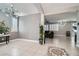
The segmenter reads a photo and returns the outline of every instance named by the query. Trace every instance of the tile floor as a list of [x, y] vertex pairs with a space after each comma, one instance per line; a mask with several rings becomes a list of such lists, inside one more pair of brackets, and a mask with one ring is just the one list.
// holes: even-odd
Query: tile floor
[[5, 43], [0, 43], [0, 56], [47, 56], [47, 51], [49, 46], [54, 46], [63, 48], [67, 51], [70, 56], [79, 56], [79, 48], [77, 47], [75, 47], [74, 43], [73, 45], [71, 39], [70, 38], [68, 39], [65, 37], [61, 37], [63, 36], [59, 37], [55, 37], [54, 39], [46, 39], [46, 44], [44, 45], [40, 45], [39, 43], [26, 41], [28, 39], [23, 40], [25, 39], [15, 39], [10, 41], [9, 44], [6, 45]]

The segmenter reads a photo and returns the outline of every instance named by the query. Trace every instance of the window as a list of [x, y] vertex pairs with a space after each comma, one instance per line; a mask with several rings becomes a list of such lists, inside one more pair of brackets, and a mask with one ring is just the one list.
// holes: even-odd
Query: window
[[48, 25], [45, 25], [45, 30], [48, 31]]
[[52, 28], [53, 26], [52, 30], [57, 31], [59, 30], [59, 24], [52, 24]]
[[[48, 24], [46, 25], [45, 26], [45, 30], [54, 31], [58, 31], [59, 29], [59, 24]], [[49, 25], [49, 29], [48, 27]]]
[[12, 18], [12, 26], [11, 31], [13, 32], [17, 32], [17, 18], [13, 17]]

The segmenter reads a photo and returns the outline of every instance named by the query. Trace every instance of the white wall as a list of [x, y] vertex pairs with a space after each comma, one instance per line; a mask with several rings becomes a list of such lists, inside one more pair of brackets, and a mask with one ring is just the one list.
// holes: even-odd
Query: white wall
[[39, 38], [39, 28], [41, 16], [40, 14], [33, 14], [31, 15], [20, 17], [19, 24], [19, 38], [22, 38], [32, 40], [38, 40]]
[[[54, 31], [56, 37], [57, 36], [66, 36], [66, 31], [71, 31], [72, 30], [72, 26], [71, 23], [65, 23], [63, 24], [59, 24], [58, 27], [58, 31]], [[72, 19], [67, 19], [67, 20], [71, 20]], [[50, 22], [54, 22], [52, 21], [54, 20], [50, 21]], [[73, 19], [72, 20], [76, 19], [75, 18]], [[57, 19], [56, 23], [58, 21]], [[61, 18], [61, 20], [62, 20], [62, 19]]]
[[71, 23], [66, 23], [63, 27], [63, 23], [62, 25], [59, 25], [59, 27], [58, 31], [55, 31], [55, 35], [58, 36], [64, 36], [62, 35], [66, 36], [66, 31], [71, 31], [72, 30], [71, 27]]

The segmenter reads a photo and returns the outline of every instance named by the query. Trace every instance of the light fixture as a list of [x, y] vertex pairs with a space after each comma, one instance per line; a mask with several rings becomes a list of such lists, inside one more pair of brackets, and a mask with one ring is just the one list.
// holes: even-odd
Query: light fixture
[[22, 12], [20, 12], [16, 9], [15, 9], [13, 4], [11, 4], [10, 7], [5, 7], [1, 9], [0, 10], [0, 11], [6, 15], [7, 16], [25, 16], [26, 14]]

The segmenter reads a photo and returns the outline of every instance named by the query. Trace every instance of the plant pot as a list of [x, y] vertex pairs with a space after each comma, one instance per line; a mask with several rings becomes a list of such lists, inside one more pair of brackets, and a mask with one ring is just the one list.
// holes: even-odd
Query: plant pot
[[42, 46], [43, 43], [43, 40], [39, 40], [39, 42]]

